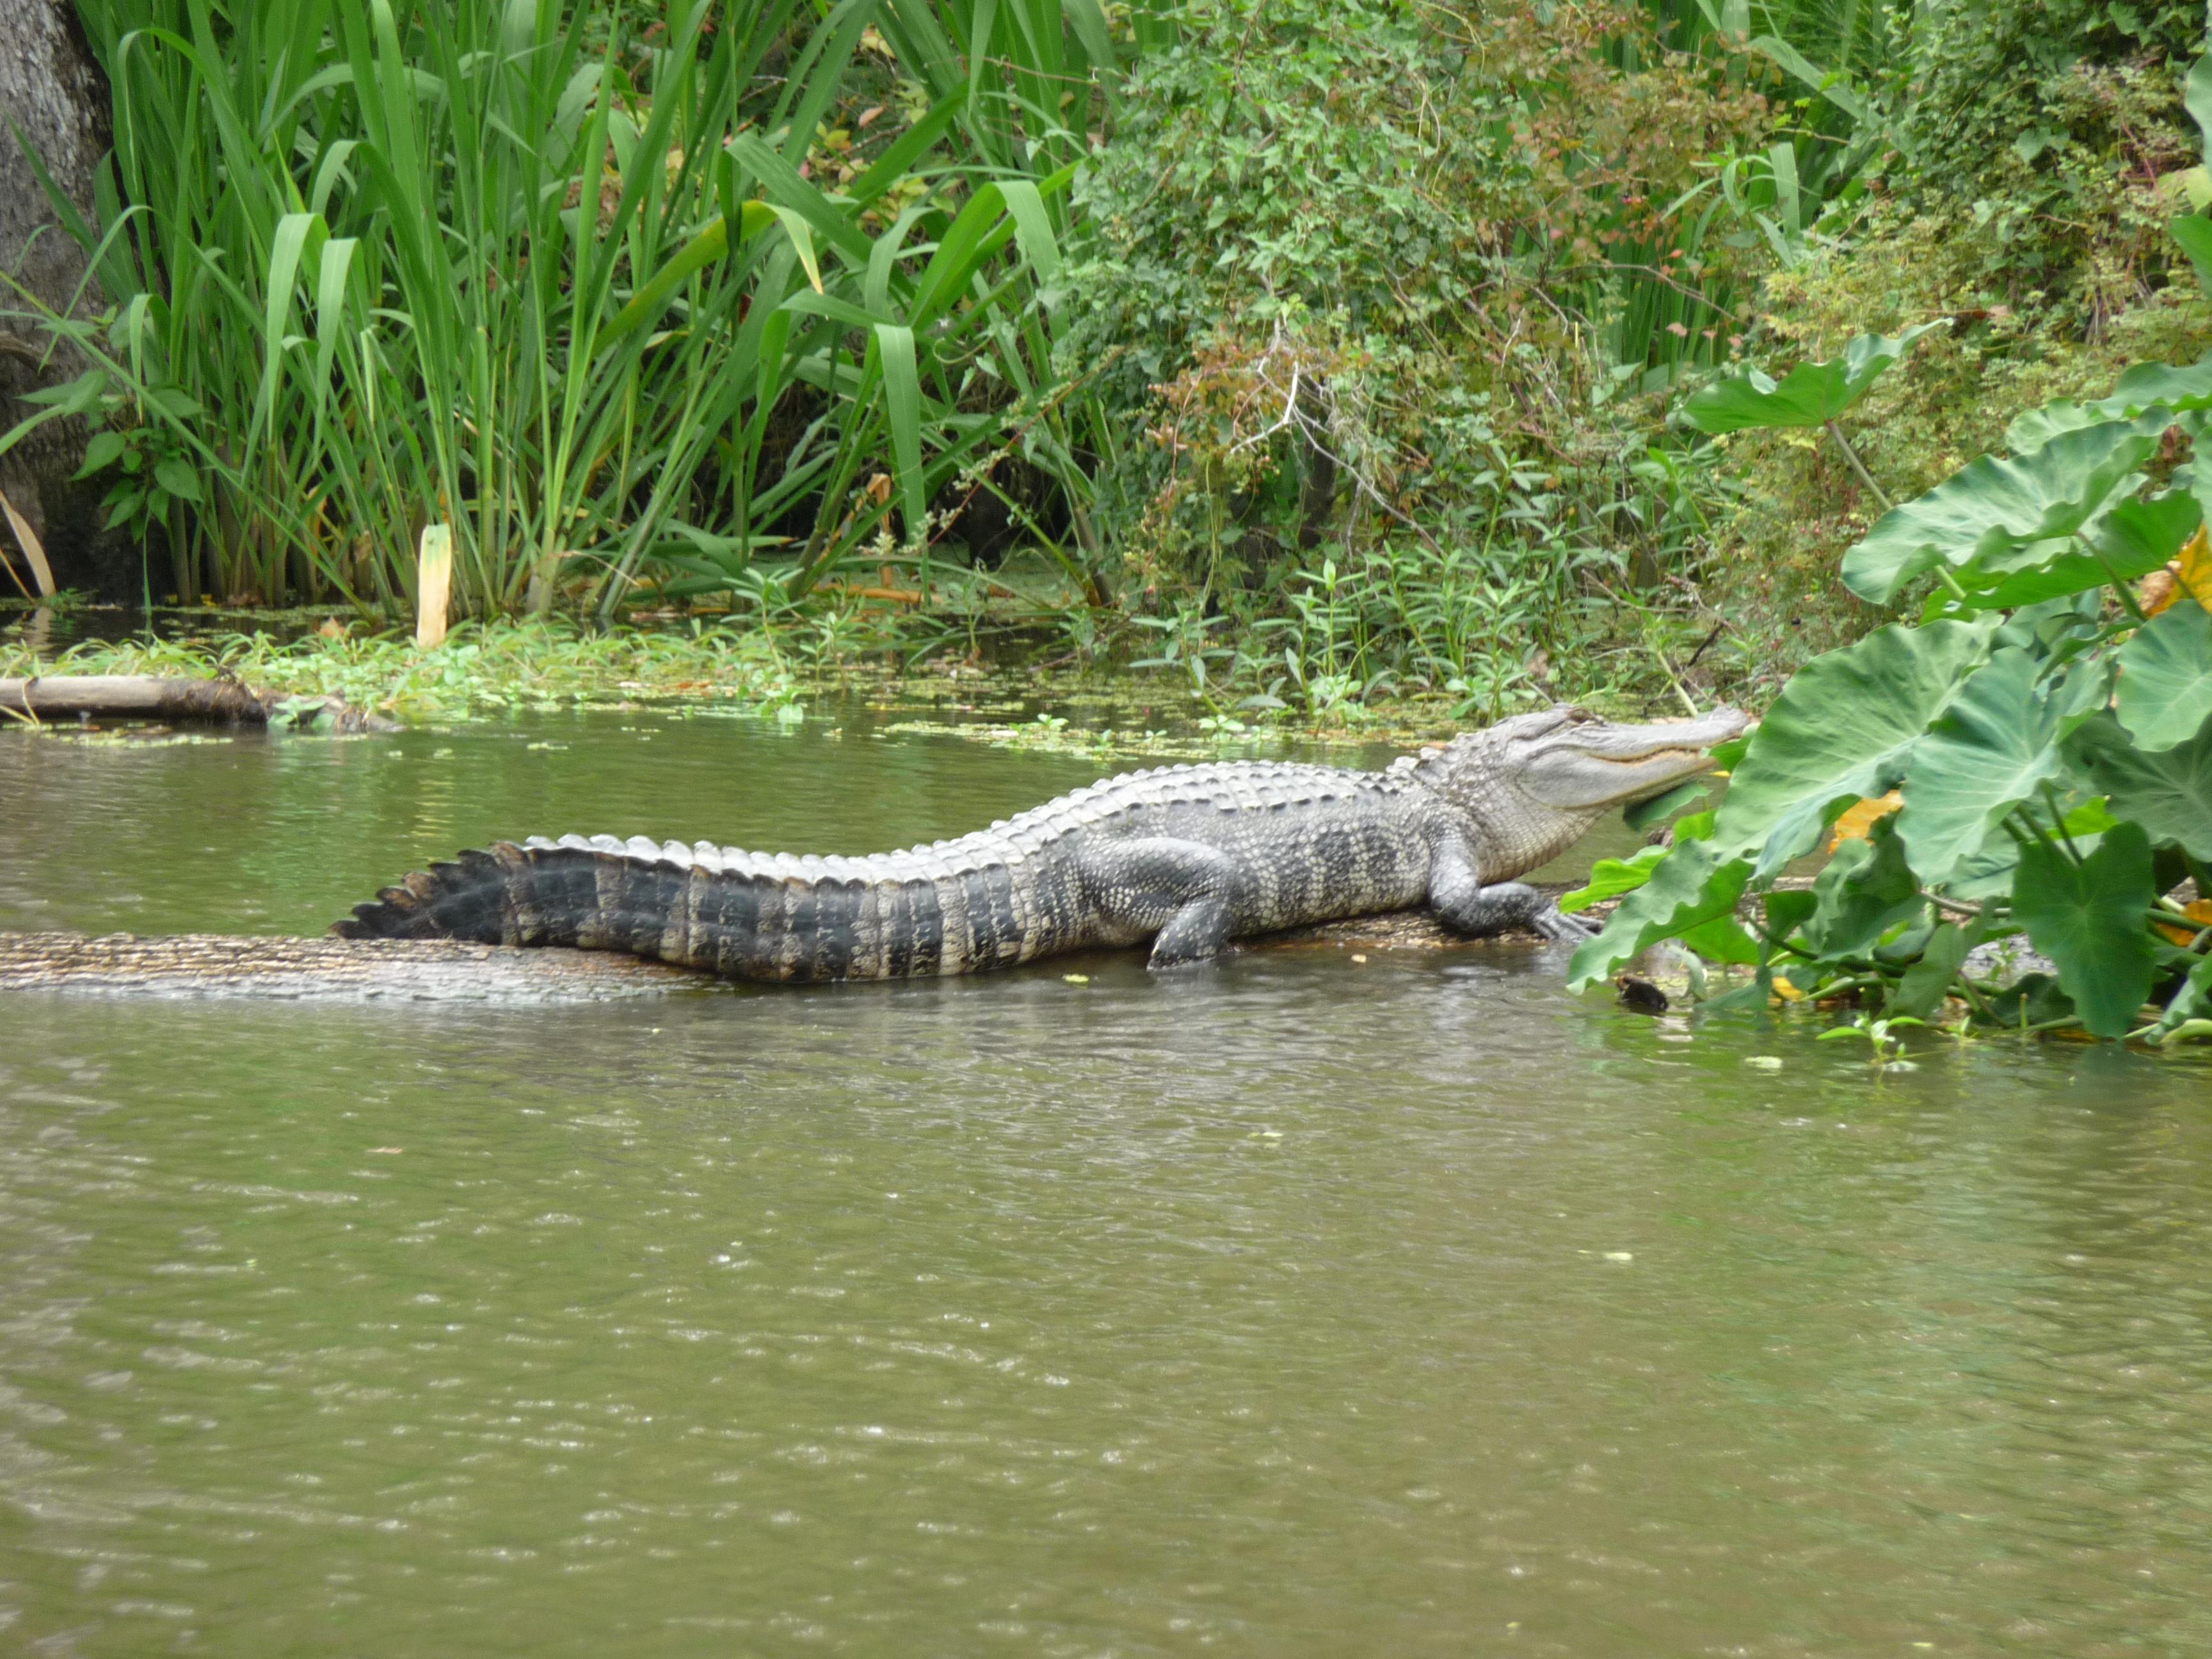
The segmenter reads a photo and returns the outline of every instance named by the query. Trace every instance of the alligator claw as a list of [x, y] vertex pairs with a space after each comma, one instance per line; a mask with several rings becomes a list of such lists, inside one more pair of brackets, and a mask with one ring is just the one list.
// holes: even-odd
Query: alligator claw
[[1547, 939], [1556, 943], [1577, 945], [1596, 936], [1601, 930], [1599, 924], [1580, 915], [1564, 913], [1553, 904], [1532, 917], [1530, 925]]

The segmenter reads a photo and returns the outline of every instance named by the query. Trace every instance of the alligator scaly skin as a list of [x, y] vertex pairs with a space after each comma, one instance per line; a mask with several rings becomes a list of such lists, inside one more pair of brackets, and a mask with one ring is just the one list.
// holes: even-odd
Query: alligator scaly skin
[[606, 836], [502, 842], [410, 877], [332, 930], [348, 937], [453, 938], [503, 944], [623, 951], [737, 979], [777, 981], [929, 977], [1007, 967], [1066, 951], [1154, 940], [1154, 967], [1209, 957], [1228, 939], [1428, 902], [1467, 932], [1559, 920], [1532, 890], [1504, 883], [1569, 845], [1597, 814], [1561, 815], [1536, 841], [1509, 848], [1423, 776], [1434, 750], [1377, 773], [1294, 763], [1224, 763], [1139, 771], [1100, 782], [959, 839], [862, 858], [804, 856]]
[[1447, 926], [1476, 935], [1522, 924], [1562, 941], [1589, 932], [1516, 878], [1567, 848], [1611, 806], [1646, 798], [1708, 768], [1707, 750], [1745, 730], [1745, 716], [1725, 708], [1686, 721], [1620, 726], [1571, 707], [1513, 716], [1371, 772], [1290, 763], [1228, 763], [1135, 772], [1090, 787], [968, 836], [867, 858], [826, 858], [605, 837], [503, 842], [408, 877], [332, 930], [349, 938], [438, 939], [620, 951], [736, 978], [781, 981], [927, 977], [1006, 967], [1073, 950], [1152, 941], [1151, 964], [1158, 969], [1211, 957], [1231, 939], [1426, 903]]

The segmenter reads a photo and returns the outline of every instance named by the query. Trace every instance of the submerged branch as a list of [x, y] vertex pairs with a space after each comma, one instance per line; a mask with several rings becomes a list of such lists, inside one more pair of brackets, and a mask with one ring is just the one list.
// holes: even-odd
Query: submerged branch
[[279, 692], [258, 692], [234, 679], [104, 675], [0, 678], [0, 710], [38, 722], [50, 718], [88, 717], [149, 720], [175, 723], [267, 726], [277, 720], [308, 726], [326, 717], [339, 733], [387, 733], [402, 729], [397, 723], [331, 696], [295, 697]]

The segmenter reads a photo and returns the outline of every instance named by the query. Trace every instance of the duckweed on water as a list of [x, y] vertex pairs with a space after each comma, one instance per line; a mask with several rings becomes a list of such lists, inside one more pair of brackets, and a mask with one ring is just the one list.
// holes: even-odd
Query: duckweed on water
[[0, 640], [0, 677], [85, 674], [210, 676], [226, 672], [259, 689], [340, 697], [351, 704], [417, 718], [465, 718], [521, 708], [605, 705], [642, 698], [677, 697], [725, 702], [764, 714], [798, 710], [804, 689], [799, 669], [769, 632], [719, 629], [590, 634], [559, 619], [462, 623], [435, 650], [421, 651], [405, 634], [312, 633], [289, 641], [238, 632], [81, 643], [51, 654], [26, 641]]
[[562, 618], [461, 623], [439, 648], [422, 652], [404, 629], [313, 629], [312, 613], [232, 612], [219, 629], [186, 626], [173, 636], [50, 642], [34, 623], [0, 628], [0, 677], [78, 674], [232, 675], [261, 690], [342, 700], [412, 721], [494, 718], [516, 710], [683, 702], [695, 713], [801, 721], [810, 700], [860, 692], [882, 708], [929, 712], [893, 729], [1043, 753], [1190, 759], [1279, 753], [1286, 744], [1347, 742], [1407, 745], [1462, 730], [1450, 696], [1386, 697], [1321, 717], [1286, 708], [1231, 718], [1175, 676], [1091, 662], [1040, 661], [1017, 640], [996, 640], [997, 661], [963, 638], [915, 643], [863, 617], [860, 627], [734, 626], [699, 619], [664, 627], [592, 632]]

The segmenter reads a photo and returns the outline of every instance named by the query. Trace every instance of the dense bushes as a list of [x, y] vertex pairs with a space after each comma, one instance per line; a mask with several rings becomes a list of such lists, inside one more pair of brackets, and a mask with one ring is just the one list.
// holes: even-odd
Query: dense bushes
[[[1224, 0], [1185, 8], [1182, 39], [1140, 64], [1123, 94], [1121, 126], [1078, 191], [1082, 258], [1071, 276], [1083, 314], [1068, 337], [1075, 358], [1111, 362], [1109, 396], [1118, 406], [1147, 410], [1146, 444], [1126, 446], [1101, 481], [1102, 518], [1120, 541], [1136, 606], [1281, 615], [1322, 592], [1324, 562], [1370, 592], [1428, 589], [1420, 568], [1483, 568], [1480, 589], [1532, 588], [1542, 599], [1516, 619], [1516, 657], [1576, 629], [1585, 567], [1656, 566], [1689, 533], [1671, 472], [1645, 465], [1659, 406], [1639, 398], [1685, 366], [1727, 356], [1732, 301], [1758, 256], [1711, 238], [1710, 159], [1765, 131], [1769, 74], [1736, 54], [1668, 52], [1638, 8], [1604, 3], [1470, 8]], [[1495, 627], [1444, 626], [1386, 599], [1370, 618], [1360, 676], [1441, 684], [1475, 666], [1450, 640], [1480, 639], [1479, 655], [1507, 647]]]

